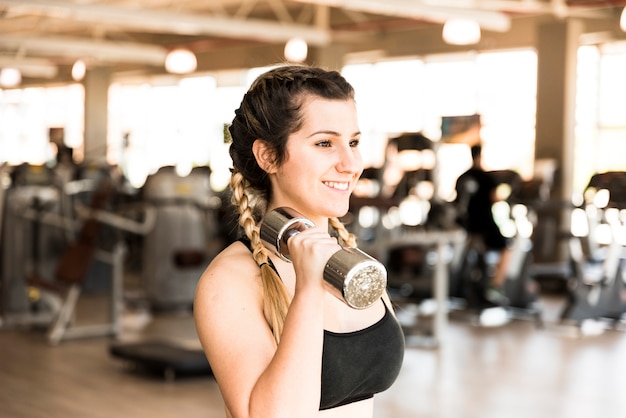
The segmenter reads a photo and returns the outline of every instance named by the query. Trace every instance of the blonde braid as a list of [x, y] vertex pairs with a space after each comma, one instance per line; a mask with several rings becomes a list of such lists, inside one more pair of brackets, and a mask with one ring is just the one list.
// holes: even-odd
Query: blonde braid
[[340, 240], [343, 241], [344, 246], [355, 248], [357, 245], [356, 239], [357, 240], [356, 236], [348, 231], [343, 223], [337, 218], [333, 217], [334, 218], [329, 218], [329, 222], [331, 227], [336, 231], [339, 236]]
[[270, 264], [268, 252], [261, 240], [258, 227], [254, 217], [255, 206], [249, 204], [253, 201], [264, 208], [265, 204], [260, 198], [254, 198], [254, 189], [246, 186], [247, 182], [242, 174], [235, 170], [231, 177], [232, 201], [239, 213], [239, 223], [247, 237], [250, 239], [253, 259], [260, 266], [263, 289], [263, 307], [265, 319], [270, 327], [276, 343], [279, 343], [284, 325], [285, 319], [290, 302], [290, 298], [282, 281]]

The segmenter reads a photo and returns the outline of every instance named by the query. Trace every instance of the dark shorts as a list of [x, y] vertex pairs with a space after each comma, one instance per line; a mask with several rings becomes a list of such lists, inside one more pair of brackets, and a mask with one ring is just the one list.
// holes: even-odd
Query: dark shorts
[[502, 251], [508, 246], [508, 239], [502, 235], [497, 225], [493, 225], [481, 234], [483, 237], [485, 244], [489, 249]]

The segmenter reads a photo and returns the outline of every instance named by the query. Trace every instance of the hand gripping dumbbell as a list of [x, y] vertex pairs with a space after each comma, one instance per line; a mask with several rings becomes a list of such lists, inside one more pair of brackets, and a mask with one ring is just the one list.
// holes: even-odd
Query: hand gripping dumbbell
[[[386, 288], [387, 282], [387, 273], [385, 268], [381, 263], [357, 248], [343, 248], [331, 256], [327, 262], [324, 271], [324, 278], [330, 293], [342, 300], [352, 308], [361, 309], [367, 308], [380, 298]], [[291, 208], [283, 207], [272, 211], [265, 216], [260, 228], [261, 239], [284, 260], [291, 262], [287, 243], [288, 239], [294, 235], [315, 225], [314, 223]]]

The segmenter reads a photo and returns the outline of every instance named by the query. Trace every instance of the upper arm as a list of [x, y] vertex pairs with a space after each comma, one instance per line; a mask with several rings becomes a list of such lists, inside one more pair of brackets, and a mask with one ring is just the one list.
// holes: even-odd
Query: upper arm
[[194, 305], [194, 314], [197, 332], [223, 396], [227, 407], [234, 416], [245, 416], [248, 410], [251, 392], [258, 379], [270, 362], [275, 351], [275, 345], [271, 332], [263, 314], [262, 301], [262, 289], [258, 267], [250, 257], [236, 254], [219, 255], [205, 271], [198, 284]]

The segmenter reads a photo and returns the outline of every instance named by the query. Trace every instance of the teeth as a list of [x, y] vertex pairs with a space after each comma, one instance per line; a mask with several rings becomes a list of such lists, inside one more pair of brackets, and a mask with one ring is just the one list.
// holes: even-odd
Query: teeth
[[339, 182], [324, 182], [327, 186], [332, 188], [344, 191], [348, 190], [349, 183]]

